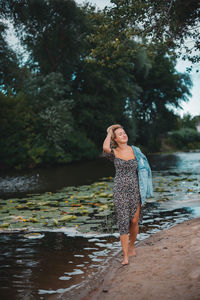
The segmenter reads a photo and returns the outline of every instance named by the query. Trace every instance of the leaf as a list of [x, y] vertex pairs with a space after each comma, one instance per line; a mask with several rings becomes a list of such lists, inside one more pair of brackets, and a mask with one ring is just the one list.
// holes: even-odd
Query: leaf
[[29, 221], [33, 223], [38, 223], [40, 221], [36, 218], [29, 218]]
[[66, 222], [77, 219], [77, 216], [72, 215], [69, 215], [65, 216], [59, 219], [59, 222], [65, 222], [66, 220]]
[[53, 219], [53, 223], [56, 227], [58, 225], [58, 221], [55, 219]]
[[31, 233], [29, 234], [25, 234], [24, 237], [30, 239], [37, 239], [45, 237], [44, 236], [44, 234], [38, 233]]
[[0, 223], [0, 228], [6, 228], [10, 226], [10, 224], [8, 223], [2, 223], [1, 225]]

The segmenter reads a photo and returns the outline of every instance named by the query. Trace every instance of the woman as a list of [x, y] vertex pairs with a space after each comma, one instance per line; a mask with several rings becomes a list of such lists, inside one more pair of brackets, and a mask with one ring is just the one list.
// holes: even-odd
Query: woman
[[135, 240], [139, 230], [138, 223], [142, 222], [143, 213], [142, 212], [142, 204], [140, 194], [137, 170], [137, 160], [133, 148], [127, 144], [128, 140], [128, 136], [120, 124], [110, 126], [107, 130], [107, 136], [103, 143], [103, 148], [104, 156], [114, 162], [116, 172], [114, 180], [113, 193], [114, 207], [120, 234], [120, 239], [124, 257], [123, 258], [122, 265], [127, 265], [130, 256], [135, 256], [136, 254], [134, 247]]

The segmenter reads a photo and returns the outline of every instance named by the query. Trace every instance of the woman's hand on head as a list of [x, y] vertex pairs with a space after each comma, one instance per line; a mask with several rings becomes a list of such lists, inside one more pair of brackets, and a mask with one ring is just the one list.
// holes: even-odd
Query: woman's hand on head
[[107, 129], [107, 136], [104, 141], [103, 145], [103, 149], [106, 153], [110, 153], [112, 145], [110, 144], [113, 144], [114, 132], [112, 131], [116, 128], [118, 128], [122, 127], [122, 126], [118, 124], [116, 124], [109, 126]]
[[112, 131], [112, 126], [109, 126], [107, 129], [107, 133], [113, 132]]
[[107, 133], [111, 132], [112, 133], [114, 129], [122, 125], [116, 124], [113, 125], [109, 126], [107, 129]]

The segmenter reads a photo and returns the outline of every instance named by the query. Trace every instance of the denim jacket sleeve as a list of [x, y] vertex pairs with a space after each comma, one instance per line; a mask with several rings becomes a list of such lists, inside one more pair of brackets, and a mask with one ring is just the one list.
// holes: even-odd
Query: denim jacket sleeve
[[133, 149], [135, 154], [138, 165], [138, 176], [140, 192], [142, 204], [144, 204], [144, 203], [147, 197], [148, 198], [153, 197], [152, 175], [151, 169], [147, 159], [145, 155], [141, 152], [140, 148], [135, 146], [132, 146]]

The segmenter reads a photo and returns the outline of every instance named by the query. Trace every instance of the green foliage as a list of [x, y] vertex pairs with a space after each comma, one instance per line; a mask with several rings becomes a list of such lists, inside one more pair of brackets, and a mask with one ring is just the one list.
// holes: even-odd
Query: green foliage
[[3, 67], [0, 98], [1, 111], [0, 116], [0, 133], [2, 138], [0, 142], [0, 161], [2, 166], [14, 166], [18, 168], [25, 166], [33, 167], [39, 164], [64, 163], [84, 159], [94, 159], [102, 150], [102, 142], [105, 137], [107, 127], [114, 123], [121, 123], [129, 135], [129, 143], [137, 143], [145, 149], [152, 151], [160, 149], [160, 135], [166, 131], [177, 129], [180, 124], [178, 118], [168, 107], [181, 107], [181, 101], [189, 101], [191, 82], [189, 76], [175, 72], [176, 63], [174, 49], [161, 44], [152, 42], [150, 29], [146, 28], [147, 36], [141, 34], [141, 29], [147, 22], [146, 12], [148, 7], [155, 7], [152, 1], [138, 1], [133, 8], [133, 1], [113, 1], [115, 7], [101, 11], [97, 10], [88, 3], [80, 7], [72, 0], [29, 1], [25, 0], [12, 1], [6, 0], [1, 3], [2, 15], [13, 23], [17, 35], [29, 55], [29, 61], [22, 68], [22, 63], [14, 52], [9, 49], [4, 36], [5, 27], [3, 24], [1, 39], [3, 47], [1, 60]]
[[1, 135], [0, 144], [0, 157], [1, 165], [5, 165], [12, 166], [19, 163], [19, 164], [27, 160], [26, 145], [26, 138], [28, 129], [27, 126], [29, 122], [32, 123], [32, 117], [29, 112], [26, 108], [26, 98], [21, 93], [16, 96], [6, 96], [0, 93], [0, 104], [1, 108], [0, 113], [0, 137]]
[[[105, 128], [114, 123], [122, 123], [126, 128], [129, 133], [131, 128], [135, 123], [135, 119], [133, 118], [134, 112], [132, 109], [134, 102], [140, 91], [140, 88], [135, 80], [134, 71], [136, 71], [135, 65], [137, 65], [137, 72], [143, 73], [146, 69], [149, 62], [147, 56], [143, 55], [143, 63], [139, 65], [138, 61], [140, 56], [137, 52], [134, 58], [126, 56], [126, 64], [122, 67], [116, 67], [111, 68], [111, 65], [102, 66], [100, 63], [85, 63], [84, 68], [78, 72], [73, 86], [74, 90], [74, 95], [73, 93], [74, 100], [73, 115], [78, 127], [82, 130], [86, 132], [88, 136], [99, 148], [102, 147], [102, 141], [105, 137]], [[134, 49], [134, 43], [130, 46]]]
[[25, 68], [20, 67], [19, 65], [19, 61], [17, 57], [17, 54], [9, 47], [7, 42], [5, 38], [6, 37], [6, 33], [5, 32], [7, 28], [7, 27], [1, 20], [0, 23], [0, 49], [1, 53], [0, 58], [0, 90], [4, 92], [4, 94], [10, 93], [10, 94], [20, 90], [22, 79], [26, 73]]
[[57, 72], [62, 73], [64, 77], [69, 83], [80, 62], [80, 56], [84, 56], [85, 43], [85, 37], [89, 30], [88, 18], [85, 15], [84, 11], [72, 0], [62, 1], [58, 0], [42, 1], [19, 0], [12, 3], [12, 1], [6, 1], [2, 4], [5, 18], [10, 18], [14, 25], [17, 34], [22, 44], [30, 55], [29, 60], [31, 67], [37, 70], [39, 69], [42, 74], [46, 75], [52, 72]]
[[[200, 47], [199, 41], [200, 37], [199, 30], [200, 8], [200, 2], [196, 0], [187, 0], [165, 1], [161, 0], [157, 1], [153, 0], [149, 0], [145, 1], [141, 0], [134, 1], [130, 0], [111, 0], [112, 7], [106, 8], [105, 13], [112, 16], [113, 26], [118, 27], [118, 32], [123, 28], [131, 28], [133, 38], [138, 37], [139, 40], [146, 41], [146, 45], [155, 45], [162, 44], [165, 48], [167, 52], [173, 51], [173, 49], [177, 49], [178, 55], [183, 57], [183, 59], [188, 59], [193, 63], [199, 62], [200, 58], [199, 53]], [[181, 51], [183, 49], [186, 51]]]
[[40, 133], [41, 136], [43, 132], [43, 135], [47, 141], [55, 145], [59, 145], [60, 142], [69, 134], [72, 129], [72, 124], [73, 120], [70, 112], [73, 104], [73, 100], [69, 98], [68, 86], [66, 85], [62, 74], [58, 73], [51, 73], [46, 76], [36, 75], [31, 77], [25, 82], [24, 87], [24, 94], [28, 97], [30, 105], [37, 119], [37, 124], [34, 124]]
[[169, 105], [175, 107], [179, 107], [182, 100], [188, 101], [188, 96], [190, 96], [190, 88], [192, 84], [189, 76], [185, 74], [177, 73], [175, 69], [175, 61], [174, 57], [167, 57], [160, 48], [155, 54], [154, 58], [151, 62], [152, 66], [148, 75], [145, 77], [141, 74], [136, 74], [136, 80], [141, 87], [141, 91], [136, 102], [136, 110], [135, 114], [138, 121], [138, 129], [137, 133], [138, 135], [137, 142], [146, 146], [151, 151], [159, 151], [161, 144], [160, 139], [160, 135], [170, 130], [178, 128], [177, 116], [169, 109]]
[[58, 73], [51, 73], [45, 76], [36, 75], [32, 76], [25, 81], [23, 91], [16, 96], [9, 97], [1, 94], [0, 101], [1, 108], [0, 123], [1, 127], [0, 158], [1, 164], [7, 166], [14, 166], [18, 168], [25, 166], [32, 167], [39, 164], [50, 163], [67, 163], [76, 160], [93, 158], [98, 154], [94, 144], [86, 135], [84, 132], [81, 133], [74, 123], [71, 112], [73, 104], [73, 100], [69, 98], [68, 88], [64, 81], [62, 74]]
[[168, 139], [169, 143], [176, 147], [177, 149], [182, 150], [195, 149], [199, 149], [200, 147], [200, 133], [195, 130], [196, 129], [188, 128], [182, 128], [182, 129], [174, 131], [172, 131]]
[[179, 126], [179, 128], [187, 127], [188, 128], [196, 129], [197, 122], [200, 121], [200, 116], [191, 117], [193, 116], [188, 113], [186, 114], [184, 114], [182, 118], [180, 118], [179, 122], [178, 120]]

